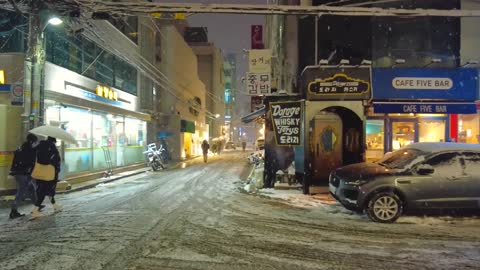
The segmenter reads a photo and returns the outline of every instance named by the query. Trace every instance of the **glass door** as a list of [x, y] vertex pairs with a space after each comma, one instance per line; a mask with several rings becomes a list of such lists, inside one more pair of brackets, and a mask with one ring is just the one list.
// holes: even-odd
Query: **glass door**
[[405, 146], [418, 141], [417, 129], [418, 123], [415, 119], [396, 120], [392, 119], [391, 124], [391, 151], [397, 150]]

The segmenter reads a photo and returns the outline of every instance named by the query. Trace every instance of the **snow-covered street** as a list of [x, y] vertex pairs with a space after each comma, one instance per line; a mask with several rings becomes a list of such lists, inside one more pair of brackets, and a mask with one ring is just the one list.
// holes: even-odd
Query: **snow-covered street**
[[[297, 191], [262, 190], [255, 194], [244, 193], [242, 181], [252, 168], [246, 162], [246, 154], [239, 151], [226, 151], [220, 156], [212, 156], [205, 165], [200, 158], [187, 162], [178, 168], [157, 172], [151, 172], [105, 184], [86, 190], [57, 196], [64, 208], [63, 212], [52, 216], [50, 205], [44, 210], [45, 216], [38, 220], [28, 221], [27, 217], [14, 220], [8, 220], [9, 208], [0, 208], [0, 269], [233, 269], [477, 269], [480, 262], [480, 217], [403, 217], [393, 224], [372, 223], [367, 217], [352, 213], [325, 196], [306, 196]], [[32, 206], [26, 206], [20, 210], [27, 213]]]

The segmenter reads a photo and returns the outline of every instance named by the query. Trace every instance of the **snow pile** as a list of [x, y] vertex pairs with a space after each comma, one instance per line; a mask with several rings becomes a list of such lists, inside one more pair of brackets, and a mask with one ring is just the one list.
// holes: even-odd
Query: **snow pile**
[[247, 159], [250, 164], [254, 164], [254, 165], [247, 179], [247, 183], [244, 187], [244, 190], [249, 193], [252, 193], [259, 189], [263, 187], [264, 183], [263, 181], [264, 169], [264, 162], [263, 157], [260, 153], [256, 152], [258, 153], [252, 153]]
[[[300, 190], [278, 190], [270, 188], [266, 188], [257, 190], [257, 194], [269, 198], [279, 200], [288, 205], [297, 208], [303, 208], [311, 211], [311, 215], [319, 218], [335, 220], [337, 222], [342, 220], [346, 222], [353, 220], [367, 222], [371, 222], [365, 214], [358, 214], [345, 208], [332, 197], [328, 194], [304, 195]], [[398, 219], [397, 224], [412, 224], [424, 226], [450, 226], [453, 224], [465, 226], [480, 225], [480, 217], [476, 216], [464, 217], [440, 216], [403, 216]], [[381, 224], [371, 223], [376, 224], [381, 227]]]

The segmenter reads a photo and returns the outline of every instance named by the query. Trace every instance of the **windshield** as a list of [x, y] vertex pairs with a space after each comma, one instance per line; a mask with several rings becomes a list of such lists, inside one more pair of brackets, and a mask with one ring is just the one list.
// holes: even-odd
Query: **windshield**
[[421, 151], [416, 149], [400, 149], [390, 154], [385, 156], [384, 158], [377, 162], [379, 164], [386, 167], [394, 169], [401, 169], [412, 162], [415, 159], [420, 156], [424, 154], [425, 153]]

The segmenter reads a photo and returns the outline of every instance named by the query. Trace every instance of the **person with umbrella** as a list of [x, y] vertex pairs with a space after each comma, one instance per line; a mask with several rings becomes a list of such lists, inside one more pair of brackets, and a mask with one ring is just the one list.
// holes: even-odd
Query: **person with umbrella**
[[45, 125], [34, 128], [28, 132], [42, 136], [49, 137], [45, 140], [40, 142], [37, 148], [37, 158], [34, 169], [32, 173], [32, 178], [36, 180], [36, 195], [37, 197], [35, 206], [32, 212], [32, 220], [41, 216], [39, 211], [43, 201], [47, 195], [49, 197], [55, 212], [61, 211], [60, 205], [56, 202], [54, 197], [55, 195], [61, 164], [61, 160], [59, 152], [56, 146], [56, 139], [76, 144], [75, 138], [70, 134], [66, 132], [63, 128], [53, 126]]
[[60, 205], [56, 203], [54, 196], [58, 179], [58, 175], [60, 171], [60, 165], [61, 161], [59, 152], [56, 146], [56, 138], [50, 136], [45, 140], [41, 141], [37, 147], [36, 160], [35, 166], [44, 167], [53, 167], [53, 174], [43, 174], [41, 178], [37, 178], [35, 171], [36, 167], [32, 173], [32, 178], [36, 180], [36, 200], [34, 209], [32, 211], [32, 219], [40, 217], [40, 208], [46, 196], [50, 196], [50, 200], [55, 212], [61, 211]]

